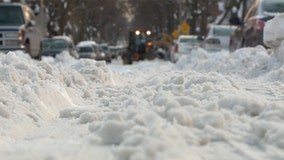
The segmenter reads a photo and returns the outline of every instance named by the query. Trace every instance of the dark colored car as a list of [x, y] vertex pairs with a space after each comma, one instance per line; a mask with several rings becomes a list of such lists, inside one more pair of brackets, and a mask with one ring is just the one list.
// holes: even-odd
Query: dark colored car
[[232, 34], [230, 40], [230, 50], [233, 51], [239, 48], [244, 47], [254, 47], [258, 45], [263, 45], [264, 47], [263, 38], [263, 33], [264, 27], [266, 22], [271, 19], [277, 14], [284, 12], [284, 0], [255, 0], [254, 2], [248, 11], [243, 21]]
[[112, 58], [108, 44], [102, 43], [103, 44], [99, 44], [97, 45], [100, 52], [103, 52], [105, 54], [106, 58], [106, 60], [105, 58], [106, 62], [111, 63], [112, 59]]
[[76, 59], [80, 58], [79, 57], [79, 55], [74, 45], [73, 40], [66, 36], [56, 36], [51, 38], [47, 38], [43, 40], [42, 39], [41, 46], [41, 55], [44, 56], [49, 56], [56, 57], [56, 55], [61, 53], [65, 51], [69, 53], [70, 55]]

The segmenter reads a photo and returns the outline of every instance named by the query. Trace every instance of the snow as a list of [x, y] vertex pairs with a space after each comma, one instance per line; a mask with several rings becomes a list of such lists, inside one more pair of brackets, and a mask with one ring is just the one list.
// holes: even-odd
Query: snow
[[282, 33], [284, 32], [284, 28], [282, 27], [284, 24], [284, 14], [278, 14], [275, 18], [267, 22], [264, 31], [264, 43], [268, 46], [272, 48], [273, 48], [276, 53], [277, 58], [281, 59], [283, 64], [284, 61], [284, 54], [283, 49], [284, 45], [283, 40], [284, 40], [284, 36]]
[[96, 42], [94, 41], [83, 41], [78, 44], [76, 45], [79, 46], [86, 46], [87, 44], [87, 46], [91, 44], [96, 45]]
[[[0, 158], [7, 160], [28, 160], [32, 159], [45, 160], [146, 160], [156, 160], [160, 159], [169, 160], [217, 160], [238, 160], [242, 159], [251, 160], [267, 159], [272, 160], [284, 160], [284, 68], [282, 60], [277, 57], [284, 46], [272, 51], [258, 46], [253, 48], [242, 48], [232, 53], [225, 51], [214, 53], [208, 53], [202, 49], [194, 50], [191, 55], [182, 57], [176, 64], [160, 60], [136, 62], [132, 65], [122, 65], [121, 60], [114, 60], [111, 64], [87, 59], [75, 60], [64, 52], [55, 58], [43, 57], [42, 61], [31, 60], [28, 55], [18, 51], [0, 55], [0, 125]], [[267, 25], [266, 30], [272, 29]]]

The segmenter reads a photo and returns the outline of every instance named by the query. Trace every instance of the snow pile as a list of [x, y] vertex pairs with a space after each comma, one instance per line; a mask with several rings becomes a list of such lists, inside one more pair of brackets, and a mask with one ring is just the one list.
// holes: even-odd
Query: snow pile
[[284, 30], [283, 26], [284, 24], [284, 14], [277, 14], [273, 19], [268, 21], [265, 25], [264, 30], [264, 42], [268, 47], [276, 49], [277, 48], [281, 45], [281, 43], [284, 39], [284, 34], [283, 36]]
[[283, 29], [284, 21], [284, 14], [277, 14], [273, 19], [268, 21], [265, 26], [264, 31], [264, 44], [273, 49], [278, 60], [279, 59], [284, 65], [284, 34], [283, 36], [284, 28]]
[[280, 61], [276, 59], [276, 57], [272, 55], [269, 55], [265, 48], [261, 46], [254, 48], [245, 48], [237, 50], [232, 53], [227, 51], [223, 51], [215, 53], [209, 53], [202, 49], [201, 48], [193, 51], [190, 56], [184, 57], [177, 62], [176, 67], [178, 69], [185, 70], [194, 70], [205, 73], [210, 72], [216, 72], [228, 75], [247, 78], [257, 78], [257, 77], [279, 68], [281, 64], [282, 65]]
[[[52, 118], [57, 115], [59, 111], [65, 108], [73, 107], [83, 100], [91, 94], [84, 88], [88, 88], [94, 84], [100, 83], [107, 84], [112, 84], [111, 71], [106, 68], [105, 62], [99, 62], [84, 60], [76, 61], [71, 57], [65, 54], [59, 55], [56, 59], [46, 58], [46, 61], [34, 62], [29, 56], [19, 52], [18, 53], [10, 52], [6, 55], [2, 55], [0, 58], [0, 72], [2, 73], [0, 79], [1, 90], [2, 95], [0, 99], [0, 116], [4, 128], [2, 133], [7, 135], [16, 134], [17, 128], [13, 125], [20, 125], [25, 126], [28, 124], [32, 126], [37, 126], [33, 123], [43, 120], [47, 120]], [[70, 63], [73, 66], [66, 65]], [[71, 70], [70, 68], [75, 68]]]

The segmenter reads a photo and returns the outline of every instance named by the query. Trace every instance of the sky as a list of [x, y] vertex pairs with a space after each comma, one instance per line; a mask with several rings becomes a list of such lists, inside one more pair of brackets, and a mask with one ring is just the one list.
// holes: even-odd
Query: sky
[[103, 61], [97, 61], [85, 59], [75, 60], [66, 53], [62, 53], [55, 58], [45, 57], [40, 61], [32, 60], [28, 55], [18, 51], [0, 55], [0, 157], [4, 160], [94, 160], [189, 160], [259, 160], [263, 159], [276, 160], [284, 160], [284, 73], [283, 56], [284, 44], [278, 42], [281, 29], [275, 29], [275, 26], [283, 26], [283, 16], [277, 16], [265, 27], [265, 42], [275, 48], [267, 50], [261, 46], [240, 49], [233, 52], [224, 51], [213, 53], [209, 53], [200, 48], [191, 52], [188, 56], [183, 56], [175, 63], [159, 60], [135, 62], [131, 65], [123, 65], [120, 59], [108, 64]]

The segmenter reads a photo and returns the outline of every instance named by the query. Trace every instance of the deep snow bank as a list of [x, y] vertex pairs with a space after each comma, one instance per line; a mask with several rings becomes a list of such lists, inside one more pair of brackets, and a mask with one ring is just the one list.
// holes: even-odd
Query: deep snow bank
[[264, 44], [273, 49], [275, 53], [275, 55], [283, 64], [284, 62], [284, 26], [284, 14], [279, 14], [274, 17], [274, 18], [270, 20], [265, 24], [264, 33]]
[[239, 49], [234, 52], [223, 51], [214, 53], [209, 53], [202, 49], [193, 50], [189, 56], [185, 56], [180, 59], [173, 68], [180, 70], [187, 71], [193, 70], [204, 73], [212, 72], [216, 72], [225, 75], [229, 75], [236, 78], [241, 77], [251, 79], [262, 79], [265, 81], [284, 81], [284, 79], [278, 78], [284, 76], [283, 71], [282, 62], [276, 57], [274, 53], [270, 54], [265, 48], [261, 46], [246, 48]]
[[[2, 134], [13, 135], [18, 135], [18, 130], [22, 132], [24, 128], [36, 127], [36, 123], [42, 120], [47, 120], [56, 117], [62, 109], [69, 108], [79, 107], [83, 101], [93, 95], [92, 90], [97, 84], [114, 85], [113, 76], [112, 71], [108, 69], [105, 62], [99, 62], [82, 59], [78, 61], [63, 53], [54, 59], [46, 57], [41, 61], [32, 60], [29, 56], [21, 52], [10, 52], [7, 54], [1, 54], [0, 59], [0, 70], [1, 74], [0, 79], [0, 88], [1, 92], [0, 105], [0, 121], [2, 128]], [[22, 126], [19, 128], [16, 126]]]

